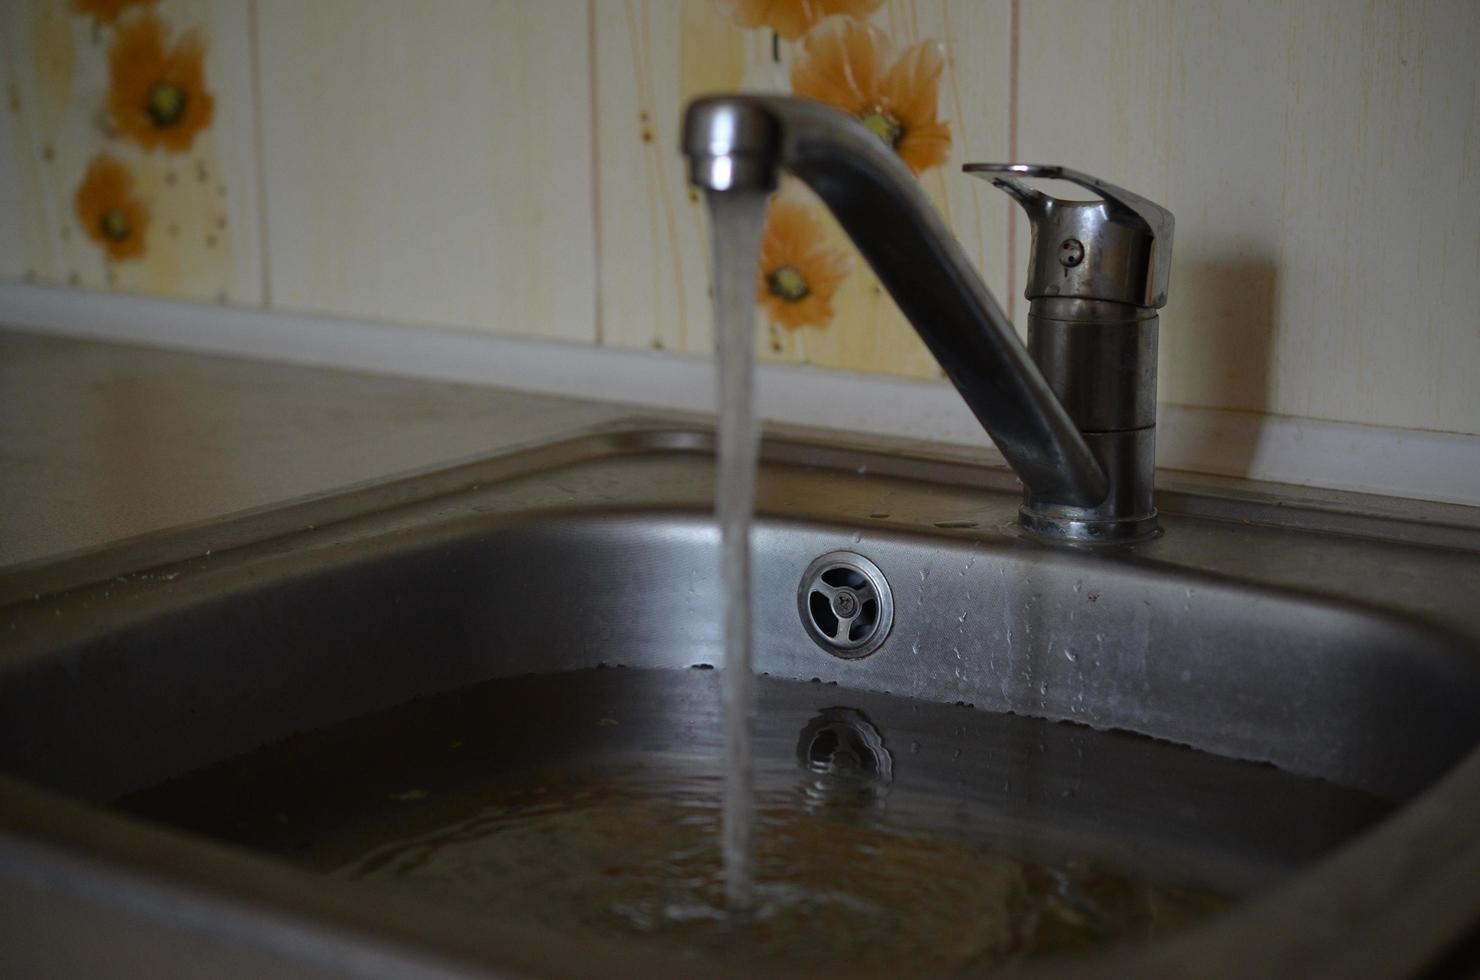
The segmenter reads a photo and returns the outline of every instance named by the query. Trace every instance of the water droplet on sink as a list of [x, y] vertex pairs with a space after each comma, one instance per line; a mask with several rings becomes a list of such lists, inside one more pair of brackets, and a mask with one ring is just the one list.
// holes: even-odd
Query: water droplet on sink
[[919, 576], [922, 583], [928, 579], [929, 572], [929, 568], [923, 568], [919, 570]]
[[1074, 663], [1078, 661], [1078, 655], [1069, 648], [1065, 647], [1063, 652], [1065, 657], [1070, 663]]

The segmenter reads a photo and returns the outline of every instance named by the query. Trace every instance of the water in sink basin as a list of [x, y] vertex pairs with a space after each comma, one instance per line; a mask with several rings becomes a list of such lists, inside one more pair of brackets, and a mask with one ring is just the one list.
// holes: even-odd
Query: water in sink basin
[[118, 804], [133, 813], [275, 855], [323, 873], [478, 907], [503, 919], [557, 926], [596, 957], [634, 943], [665, 948], [682, 960], [747, 968], [795, 967], [853, 976], [991, 969], [1042, 954], [1155, 938], [1198, 921], [1352, 836], [1387, 812], [1383, 802], [1336, 786], [1143, 738], [762, 676], [754, 741], [758, 819], [755, 914], [727, 918], [719, 842], [724, 767], [719, 671], [607, 669], [506, 679], [418, 701], [286, 741], [133, 795]]

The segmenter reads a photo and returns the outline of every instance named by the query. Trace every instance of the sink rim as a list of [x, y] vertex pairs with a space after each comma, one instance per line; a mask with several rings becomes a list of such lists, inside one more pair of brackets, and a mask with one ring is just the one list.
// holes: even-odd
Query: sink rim
[[[1272, 976], [1283, 968], [1305, 976], [1345, 976], [1356, 962], [1369, 970], [1386, 955], [1394, 970], [1428, 961], [1410, 940], [1424, 929], [1473, 927], [1480, 905], [1480, 869], [1480, 835], [1470, 831], [1464, 815], [1480, 809], [1480, 751], [1477, 747], [1433, 787], [1404, 806], [1372, 833], [1202, 927], [1164, 941], [1064, 967], [1046, 963], [1028, 975], [1082, 975], [1087, 968], [1112, 976], [1183, 976], [1193, 963], [1200, 975], [1247, 975], [1251, 952]], [[464, 489], [605, 456], [659, 452], [708, 453], [709, 434], [696, 430], [638, 426], [598, 432], [391, 480], [185, 529], [161, 532], [95, 552], [0, 571], [0, 607], [110, 578], [116, 569], [152, 568], [210, 551], [262, 543], [278, 536], [457, 493]], [[0, 873], [24, 876], [80, 852], [109, 865], [125, 858], [107, 842], [129, 831], [127, 818], [0, 776], [0, 856]], [[1439, 512], [1459, 522], [1439, 525], [1395, 516], [1359, 501], [1343, 509], [1322, 498], [1263, 498], [1255, 487], [1237, 498], [1188, 491], [1194, 519], [1247, 520], [1297, 531], [1350, 534], [1378, 525], [1391, 525], [1375, 539], [1423, 543], [1427, 532], [1460, 535], [1446, 546], [1472, 554], [1480, 550], [1480, 514]], [[1010, 473], [924, 450], [903, 458], [868, 449], [821, 446], [780, 438], [767, 441], [767, 460], [848, 470], [867, 465], [878, 475], [895, 465], [914, 479], [966, 486], [995, 493], [1014, 493]], [[1460, 842], [1457, 851], [1429, 856], [1422, 875], [1392, 882], [1383, 897], [1401, 896], [1399, 903], [1379, 902], [1387, 916], [1368, 920], [1356, 943], [1348, 917], [1353, 895], [1379, 863], [1412, 872], [1414, 858], [1452, 837]], [[219, 868], [200, 847], [220, 850], [171, 831], [160, 831], [180, 867], [189, 869], [191, 855]], [[278, 912], [256, 911], [266, 929], [316, 877], [306, 874], [273, 893]], [[368, 919], [342, 910], [331, 926], [362, 932]], [[187, 888], [205, 888], [240, 900], [242, 893], [186, 877]], [[233, 853], [230, 860], [275, 864], [267, 859]], [[18, 859], [22, 849], [37, 845], [28, 864]], [[401, 936], [401, 942], [418, 945], [425, 935]], [[1420, 516], [1432, 511], [1417, 504], [1407, 510]], [[1394, 944], [1393, 932], [1409, 942]]]
[[[673, 413], [660, 416], [639, 415], [585, 428], [560, 437], [515, 445], [491, 454], [476, 455], [74, 551], [0, 567], [0, 609], [17, 602], [298, 532], [581, 462], [631, 455], [674, 453], [714, 456], [715, 431], [698, 416]], [[1480, 554], [1480, 507], [1158, 469], [1156, 486], [1158, 509], [1163, 515], [1307, 532], [1343, 535]], [[761, 463], [787, 463], [888, 476], [1015, 495], [1021, 491], [1017, 478], [993, 449], [860, 435], [805, 426], [766, 424], [760, 444]]]

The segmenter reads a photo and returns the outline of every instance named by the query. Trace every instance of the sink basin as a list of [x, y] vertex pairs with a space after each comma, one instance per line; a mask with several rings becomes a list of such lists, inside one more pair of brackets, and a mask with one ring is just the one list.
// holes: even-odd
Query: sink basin
[[[807, 761], [808, 724], [861, 725], [888, 750], [895, 793], [930, 780], [1013, 801], [1020, 824], [1099, 836], [1135, 861], [1216, 863], [1244, 883], [1232, 908], [1168, 938], [1031, 964], [1046, 976], [1410, 976], [1465, 956], [1480, 913], [1480, 530], [1466, 510], [1244, 485], [1162, 481], [1163, 536], [1140, 546], [1104, 551], [1044, 546], [1018, 534], [1012, 474], [942, 450], [779, 434], [764, 443], [755, 544], [756, 668], [769, 675], [779, 751]], [[532, 449], [148, 538], [0, 576], [0, 919], [6, 959], [81, 974], [134, 962], [140, 975], [475, 976], [673, 973], [673, 963], [639, 948], [600, 960], [553, 928], [518, 926], [406, 894], [368, 893], [242, 845], [189, 832], [110, 803], [293, 736], [493, 680], [535, 677], [577, 696], [600, 666], [629, 677], [604, 696], [612, 723], [513, 737], [541, 759], [622, 746], [632, 759], [686, 741], [718, 750], [712, 667], [721, 656], [710, 437], [703, 432], [637, 422]], [[821, 555], [866, 558], [893, 594], [887, 636], [865, 656], [829, 648], [805, 631], [807, 571]], [[959, 713], [944, 724], [968, 754], [911, 752], [910, 705]], [[1214, 758], [1207, 768], [1182, 765], [1192, 749]]]

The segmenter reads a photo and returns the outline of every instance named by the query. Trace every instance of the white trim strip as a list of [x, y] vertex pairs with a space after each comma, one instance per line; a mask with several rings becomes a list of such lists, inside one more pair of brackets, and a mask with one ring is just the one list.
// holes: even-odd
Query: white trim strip
[[[216, 354], [509, 388], [691, 411], [713, 410], [714, 382], [710, 360], [698, 356], [618, 350], [454, 330], [302, 314], [206, 306], [153, 298], [0, 282], [0, 323], [31, 331]], [[1480, 506], [1480, 436], [1383, 427], [1163, 404], [1159, 407], [1158, 464], [1166, 468]], [[787, 365], [763, 364], [758, 373], [760, 411], [767, 420], [942, 442], [982, 444], [985, 438], [969, 410], [948, 385]]]
[[1159, 406], [1158, 461], [1160, 466], [1198, 472], [1469, 505], [1480, 505], [1480, 436], [1208, 409], [1164, 404]]

